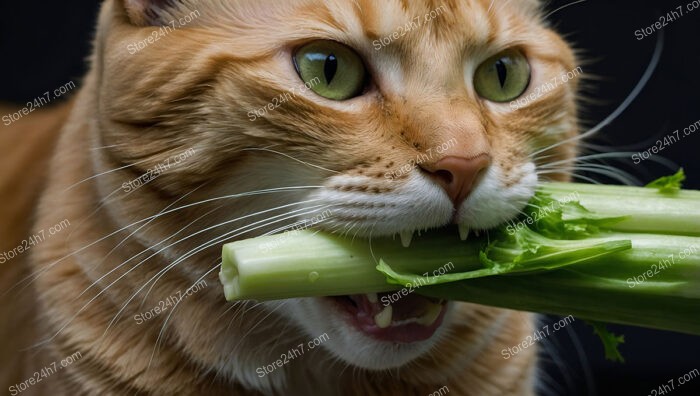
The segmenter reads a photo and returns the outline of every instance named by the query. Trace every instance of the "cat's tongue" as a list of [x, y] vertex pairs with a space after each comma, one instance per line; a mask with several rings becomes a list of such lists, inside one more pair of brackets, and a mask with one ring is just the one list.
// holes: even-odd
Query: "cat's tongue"
[[366, 294], [338, 297], [334, 298], [349, 315], [350, 321], [361, 331], [374, 338], [381, 340], [402, 343], [408, 343], [426, 340], [433, 335], [442, 322], [446, 309], [446, 302], [427, 298], [414, 294], [405, 295], [394, 292]]

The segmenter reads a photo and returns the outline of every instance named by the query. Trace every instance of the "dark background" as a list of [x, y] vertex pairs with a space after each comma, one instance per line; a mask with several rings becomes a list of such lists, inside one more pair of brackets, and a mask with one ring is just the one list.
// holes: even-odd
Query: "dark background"
[[[541, 380], [544, 395], [649, 395], [672, 378], [677, 380], [673, 395], [700, 395], [700, 376], [684, 386], [678, 386], [677, 378], [700, 366], [700, 337], [620, 326], [609, 326], [614, 331], [625, 335], [626, 341], [621, 350], [626, 359], [625, 365], [604, 360], [602, 345], [593, 334], [590, 327], [579, 320], [541, 342], [543, 361]], [[71, 80], [78, 83], [85, 70], [98, 5], [96, 0], [74, 0], [66, 4], [59, 2], [1, 0], [0, 10], [0, 101], [26, 102]], [[584, 103], [584, 127], [590, 127], [602, 120], [622, 102], [639, 80], [650, 61], [659, 34], [637, 40], [635, 30], [651, 25], [662, 15], [690, 1], [617, 1], [587, 0], [560, 10], [548, 17], [555, 29], [564, 34], [581, 51], [584, 76], [596, 78], [587, 83], [584, 94], [591, 100]], [[688, 14], [684, 7], [685, 15], [663, 29], [663, 55], [656, 71], [646, 87], [626, 111], [588, 142], [600, 146], [595, 152], [641, 151], [650, 148], [657, 139], [684, 128], [700, 119], [700, 9]], [[664, 150], [661, 154], [677, 166], [683, 166], [688, 176], [686, 187], [700, 190], [700, 130]], [[644, 183], [670, 173], [676, 169], [647, 160], [635, 166], [628, 154], [606, 163], [626, 171]], [[546, 8], [552, 11], [573, 1], [552, 1]], [[596, 174], [580, 173], [607, 183], [616, 182]], [[543, 323], [551, 325], [558, 319], [544, 316]]]

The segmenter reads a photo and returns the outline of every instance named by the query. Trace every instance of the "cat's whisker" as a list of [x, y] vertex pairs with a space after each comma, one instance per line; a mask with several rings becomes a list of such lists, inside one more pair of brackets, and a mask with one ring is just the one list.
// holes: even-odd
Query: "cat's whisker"
[[[548, 371], [538, 369], [536, 377], [538, 382], [536, 386], [541, 389], [537, 389], [543, 394], [560, 395], [569, 394], [565, 391], [565, 387], [554, 379]], [[538, 362], [547, 362], [547, 359], [542, 355], [546, 353], [548, 355], [552, 353], [547, 345], [542, 345], [538, 358]], [[557, 367], [562, 371], [563, 371], [561, 367]]]
[[148, 158], [143, 160], [139, 161], [126, 165], [106, 171], [97, 174], [84, 179], [73, 184], [61, 192], [63, 193], [69, 191], [75, 187], [87, 181], [92, 180], [101, 176], [122, 170], [123, 170], [146, 162], [150, 160]]
[[244, 317], [246, 313], [251, 311], [264, 304], [263, 302], [258, 302], [250, 300], [245, 300], [236, 302], [233, 307], [239, 308], [233, 312], [233, 314], [229, 320], [224, 331], [227, 332], [231, 331], [231, 326], [235, 323], [240, 323], [241, 321], [239, 319]]
[[587, 1], [585, 0], [578, 0], [574, 1], [565, 5], [561, 6], [544, 16], [544, 19], [546, 19], [557, 12], [570, 6], [581, 3]]
[[[584, 383], [587, 389], [594, 389], [594, 383], [589, 364], [586, 358], [585, 350], [583, 349], [576, 333], [570, 326], [564, 326], [573, 345], [581, 367], [573, 369], [567, 364], [565, 364], [559, 356], [559, 351], [568, 350], [561, 345], [558, 337], [549, 338], [543, 344], [539, 354], [538, 359], [544, 362], [548, 361], [555, 364], [561, 373], [566, 384], [560, 384], [554, 381], [548, 373], [542, 372], [537, 376], [548, 376], [543, 379], [549, 379], [552, 386], [557, 386], [559, 392], [553, 394], [568, 394], [573, 392], [577, 389], [576, 384], [581, 381], [574, 380], [575, 374], [583, 373]], [[560, 388], [564, 386], [569, 390], [568, 392]]]
[[[557, 352], [557, 349], [552, 346], [549, 339], [546, 339], [542, 344], [543, 349], [551, 359], [551, 362], [554, 363], [561, 373], [563, 378], [565, 382], [565, 388], [571, 390], [576, 390], [575, 382], [573, 376], [570, 371], [570, 367], [563, 361]], [[555, 384], [556, 382], [550, 377], [552, 383]], [[570, 392], [558, 393], [561, 394], [567, 394]], [[564, 386], [564, 384], [560, 384], [560, 386]]]
[[296, 226], [305, 224], [306, 220], [302, 219], [293, 223], [283, 226], [277, 228], [269, 231], [262, 235], [273, 235], [295, 228]]
[[538, 168], [543, 169], [554, 167], [563, 164], [573, 163], [580, 162], [584, 162], [584, 160], [605, 159], [611, 158], [616, 159], [624, 158], [628, 158], [635, 153], [627, 152], [612, 152], [610, 153], [601, 153], [593, 154], [555, 161], [544, 164], [539, 166]]
[[[120, 311], [117, 315], [119, 315], [121, 312], [129, 303], [140, 291], [157, 277], [154, 283], [149, 290], [146, 297], [153, 287], [158, 280], [170, 269], [186, 259], [209, 247], [221, 242], [220, 240], [227, 238], [230, 232], [226, 234], [213, 239], [191, 250], [181, 257], [174, 262], [163, 269], [148, 281], [126, 302]], [[323, 207], [320, 209], [315, 209], [307, 213], [313, 213], [323, 209]], [[289, 216], [285, 218], [274, 221], [276, 222], [284, 220], [290, 217], [299, 216], [295, 215], [293, 216]], [[248, 230], [233, 236], [234, 237], [250, 231]], [[289, 225], [280, 229], [291, 228], [293, 225]], [[267, 235], [272, 233], [272, 231], [262, 235]], [[259, 228], [268, 225], [264, 224], [265, 225], [255, 228]]]
[[[589, 164], [587, 165], [578, 165], [574, 167], [572, 176], [578, 176], [575, 172], [577, 170], [600, 174], [611, 178], [627, 185], [640, 185], [643, 183], [627, 172], [620, 169], [605, 165], [595, 164]], [[548, 170], [537, 171], [537, 175], [556, 174], [560, 174], [564, 171], [556, 169], [550, 169]]]
[[[256, 324], [251, 327], [240, 339], [238, 343], [232, 348], [231, 354], [237, 353], [240, 347], [245, 340], [247, 336], [251, 334], [263, 321], [275, 313], [279, 309], [285, 306], [290, 300], [282, 300], [279, 304], [268, 312], [263, 318], [256, 322]], [[264, 312], [266, 311], [261, 311]]]
[[346, 224], [344, 227], [344, 231], [341, 231], [341, 237], [347, 237], [352, 230], [358, 223], [358, 221], [354, 221], [348, 225]]
[[[110, 273], [120, 268], [130, 261], [166, 242], [182, 232], [196, 222], [213, 212], [220, 208], [215, 208], [200, 216], [177, 231], [165, 239], [155, 244], [144, 249], [140, 252], [131, 257], [126, 261], [122, 263], [117, 267], [111, 270]], [[142, 307], [146, 301], [145, 297], [140, 307]], [[93, 282], [89, 287], [89, 288], [97, 284]], [[143, 260], [147, 260], [155, 255], [152, 255]], [[108, 273], [104, 276], [109, 275]]]
[[638, 186], [643, 184], [640, 180], [629, 173], [620, 169], [611, 166], [595, 164], [591, 164], [584, 166], [576, 166], [573, 172], [581, 171], [600, 174], [608, 177], [618, 181], [626, 185], [634, 186]]
[[[259, 302], [250, 300], [246, 300], [244, 305], [253, 304], [249, 306], [245, 306], [240, 310], [235, 312], [233, 316], [229, 322], [226, 329], [228, 331], [236, 318], [241, 319], [249, 312], [264, 304], [264, 302]], [[237, 303], [241, 303], [240, 301]]]
[[[166, 274], [169, 269], [173, 268], [185, 260], [213, 246], [221, 244], [227, 239], [233, 238], [256, 229], [258, 229], [274, 223], [292, 218], [311, 214], [327, 208], [329, 206], [317, 205], [315, 206], [307, 207], [296, 210], [280, 215], [276, 216], [247, 225], [249, 226], [281, 216], [287, 216], [272, 222], [270, 222], [243, 232], [239, 232], [235, 235], [231, 237], [229, 236], [237, 230], [226, 233], [196, 247], [187, 252], [166, 267], [161, 275], [156, 274], [157, 278], [153, 283], [144, 297], [146, 299], [157, 282]], [[260, 236], [266, 236], [295, 227], [297, 222], [265, 233]]]
[[[229, 331], [232, 325], [237, 318], [243, 318], [247, 312], [249, 312], [264, 304], [261, 302], [256, 302], [249, 300], [244, 300], [242, 301], [238, 301], [234, 303], [234, 307], [240, 305], [240, 309], [236, 310], [231, 318], [228, 323], [225, 330], [227, 332]], [[221, 373], [221, 368], [217, 369], [217, 373]], [[227, 309], [227, 313], [228, 311], [231, 309]]]
[[[211, 226], [203, 230], [201, 230], [191, 235], [165, 247], [152, 254], [134, 267], [137, 267], [144, 262], [160, 253], [164, 250], [192, 237], [201, 233], [215, 228], [251, 217], [257, 216], [269, 212], [316, 201], [317, 200], [308, 200], [284, 205], [250, 214], [231, 220]], [[165, 239], [152, 246], [147, 247], [143, 250], [120, 264], [103, 275], [91, 284], [81, 295], [108, 276], [135, 258], [146, 252], [147, 252], [169, 240], [193, 223], [190, 223]], [[281, 214], [280, 217], [287, 214]]]
[[232, 302], [229, 304], [230, 306], [216, 318], [216, 320], [220, 320], [222, 318], [227, 314], [237, 307], [242, 303], [248, 301], [252, 301], [250, 300], [241, 300], [243, 301], [238, 301]]
[[575, 170], [598, 169], [604, 169], [616, 172], [625, 175], [630, 175], [625, 171], [607, 164], [593, 163], [582, 163], [571, 166], [561, 167], [562, 166], [541, 169], [535, 172], [538, 174], [549, 174], [554, 173], [567, 174], [577, 171]]
[[114, 144], [112, 145], [108, 145], [104, 146], [94, 147], [90, 148], [90, 151], [94, 151], [106, 149], [118, 147], [124, 146], [124, 144]]
[[353, 243], [357, 235], [361, 230], [361, 229], [362, 228], [358, 227], [353, 235], [352, 239], [351, 240]]
[[[287, 339], [284, 337], [276, 337], [273, 344], [269, 347], [269, 350], [276, 350], [277, 347], [281, 342], [282, 341]], [[287, 334], [287, 329], [290, 327], [291, 323], [290, 321], [284, 321], [284, 327], [281, 329], [280, 334]]]
[[368, 238], [368, 243], [370, 254], [373, 259], [375, 265], [379, 265], [379, 261], [376, 257], [373, 251], [372, 244], [372, 235], [376, 222], [375, 222], [370, 230]]
[[182, 210], [220, 200], [240, 198], [244, 197], [292, 191], [308, 189], [315, 189], [323, 186], [293, 186], [260, 190], [250, 192], [227, 195], [207, 199], [192, 203], [168, 210], [165, 212], [150, 216], [122, 227], [101, 238], [86, 245], [73, 252], [66, 255], [48, 265], [40, 270], [35, 271], [20, 280], [12, 287], [2, 294], [0, 298], [11, 292], [20, 285], [27, 282], [30, 284], [40, 276], [64, 260], [89, 248], [133, 226], [149, 220]]
[[[589, 183], [594, 184], [602, 184], [602, 183], [594, 179], [590, 178], [589, 177], [577, 174], [571, 174], [571, 177], [577, 179], [583, 180]], [[561, 172], [556, 172], [552, 171], [550, 172], [544, 171], [546, 172], [538, 173], [539, 175], [554, 174], [561, 174]], [[550, 180], [546, 178], [542, 181], [545, 182], [549, 182]]]
[[[179, 299], [174, 305], [168, 314], [162, 326], [157, 337], [156, 341], [147, 370], [150, 368], [151, 362], [157, 351], [160, 345], [160, 341], [165, 332], [168, 323], [171, 317], [179, 306], [183, 299]], [[219, 262], [206, 272], [200, 277], [191, 285], [184, 290], [189, 290], [200, 282], [206, 277], [213, 271], [221, 267], [222, 262], [218, 260]]]
[[651, 59], [643, 75], [633, 89], [622, 103], [614, 111], [598, 124], [584, 133], [560, 141], [538, 150], [531, 154], [531, 157], [535, 157], [539, 154], [561, 146], [568, 143], [572, 143], [577, 141], [586, 139], [594, 135], [607, 126], [626, 110], [627, 108], [636, 98], [649, 81], [655, 71], [660, 59], [663, 48], [664, 36], [663, 31], [660, 31], [657, 37], [656, 46]]
[[247, 148], [240, 151], [259, 151], [268, 152], [283, 156], [307, 166], [333, 173], [339, 174], [340, 172], [332, 170], [298, 159], [290, 155], [280, 152], [267, 148]]
[[[216, 227], [240, 220], [239, 218], [212, 226], [204, 230], [201, 230], [172, 244], [160, 249], [128, 270], [118, 278], [102, 289], [76, 312], [65, 324], [61, 326], [55, 334], [49, 338], [35, 345], [36, 346], [42, 345], [53, 340], [81, 313], [93, 302], [111, 287], [137, 268], [146, 261], [151, 258], [160, 253], [164, 250], [176, 244]], [[160, 271], [155, 275], [132, 295], [130, 299], [124, 304], [115, 317], [110, 323], [105, 331], [104, 336], [129, 303], [137, 295], [154, 279], [160, 274], [178, 264], [178, 259], [173, 264], [169, 264], [166, 268]], [[255, 224], [269, 220], [265, 219], [239, 228], [228, 233], [229, 234], [245, 229]], [[236, 235], [234, 237], [268, 225], [267, 223], [252, 229], [243, 231]], [[285, 219], [275, 220], [275, 222], [284, 220]], [[101, 279], [109, 274], [105, 274]], [[125, 263], [121, 263], [120, 267]], [[114, 271], [113, 269], [110, 273]]]
[[[134, 235], [139, 231], [153, 222], [157, 217], [154, 218], [146, 222], [137, 228], [124, 238], [114, 247], [105, 255], [105, 257], [96, 264], [90, 268], [90, 271], [94, 270], [107, 260], [107, 258], [130, 238]], [[173, 206], [198, 189], [199, 188], [195, 188], [188, 193], [183, 195], [179, 198], [168, 205], [157, 214], [161, 214], [166, 211]], [[218, 207], [209, 211], [203, 215], [198, 217], [178, 232], [179, 233], [190, 225], [194, 223], [211, 213], [220, 208], [220, 205]], [[139, 255], [147, 251], [149, 249], [144, 249]], [[81, 296], [84, 294], [85, 291], [79, 295]], [[155, 245], [154, 247], [159, 245]]]
[[[156, 282], [167, 272], [186, 259], [213, 245], [220, 243], [221, 240], [228, 238], [233, 238], [280, 221], [286, 220], [288, 218], [298, 216], [295, 214], [290, 216], [286, 213], [252, 223], [229, 232], [197, 246], [186, 253], [172, 263], [169, 264], [153, 276], [138, 289], [131, 296], [122, 306], [110, 323], [105, 331], [105, 335], [111, 327], [121, 315], [131, 301], [148, 285], [155, 280]], [[210, 230], [205, 229], [163, 248], [139, 263], [106, 287], [100, 291], [100, 294], [106, 290], [138, 267], [144, 262], [165, 249], [173, 245], [198, 234]], [[214, 228], [232, 222], [228, 221], [208, 228]], [[268, 221], [280, 216], [288, 216], [271, 222]], [[154, 282], [144, 298], [145, 300], [155, 284]], [[264, 224], [250, 229], [245, 229], [260, 223]], [[301, 210], [306, 210], [310, 208], [302, 208]], [[290, 212], [294, 214], [298, 210]], [[233, 219], [236, 221], [241, 219]]]
[[[89, 214], [87, 216], [83, 217], [79, 224], [71, 229], [66, 239], [66, 240], [70, 240], [73, 234], [74, 230], [80, 229], [83, 224], [90, 220], [94, 216], [107, 204], [113, 202], [109, 199], [115, 194], [121, 190], [121, 187], [114, 190], [105, 197], [100, 200], [100, 204]], [[195, 190], [199, 188], [198, 186]], [[185, 194], [188, 195], [190, 194]]]
[[548, 154], [550, 155], [546, 155], [538, 156], [534, 158], [530, 158], [530, 162], [531, 161], [535, 163], [543, 163], [546, 159], [554, 157], [560, 157], [559, 155], [555, 154]]

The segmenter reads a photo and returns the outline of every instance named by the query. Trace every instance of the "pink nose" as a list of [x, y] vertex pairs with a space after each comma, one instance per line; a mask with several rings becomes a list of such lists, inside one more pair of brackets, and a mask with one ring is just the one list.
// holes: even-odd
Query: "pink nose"
[[474, 187], [481, 172], [487, 168], [491, 163], [491, 159], [489, 155], [483, 154], [473, 158], [467, 158], [452, 156], [445, 157], [430, 166], [421, 166], [441, 185], [448, 195], [456, 208], [468, 197]]

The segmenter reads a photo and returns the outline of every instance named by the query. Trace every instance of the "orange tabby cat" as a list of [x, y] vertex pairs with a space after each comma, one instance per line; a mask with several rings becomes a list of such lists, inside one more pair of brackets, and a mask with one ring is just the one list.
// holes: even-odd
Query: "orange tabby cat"
[[[3, 226], [3, 249], [13, 249], [32, 220], [34, 234], [69, 219], [70, 225], [3, 265], [3, 291], [18, 283], [0, 304], [5, 322], [0, 343], [4, 383], [25, 394], [283, 395], [425, 395], [446, 390], [455, 395], [526, 395], [534, 393], [536, 356], [534, 347], [505, 360], [500, 350], [520, 343], [533, 329], [530, 314], [468, 304], [434, 301], [411, 294], [386, 309], [376, 295], [297, 299], [263, 303], [225, 303], [217, 278], [222, 243], [294, 227], [321, 213], [331, 213], [314, 227], [361, 238], [398, 234], [409, 245], [413, 231], [446, 226], [462, 233], [489, 228], [518, 215], [538, 184], [537, 165], [575, 156], [575, 145], [566, 143], [535, 156], [536, 151], [577, 134], [574, 80], [542, 96], [536, 88], [576, 66], [574, 55], [565, 42], [542, 22], [538, 1], [444, 0], [329, 1], [305, 0], [106, 0], [100, 14], [90, 69], [61, 129], [43, 123], [46, 139], [14, 141], [13, 146], [28, 147], [14, 162], [32, 164], [26, 171], [1, 166], [4, 194], [27, 187], [26, 199], [11, 201], [6, 209], [22, 218]], [[51, 361], [63, 368], [36, 385], [24, 382]], [[46, 183], [35, 211], [29, 204], [45, 176]], [[31, 162], [47, 157], [46, 148], [55, 146], [50, 163]], [[293, 360], [279, 365], [276, 360], [296, 349]], [[28, 128], [20, 121], [9, 129]]]

